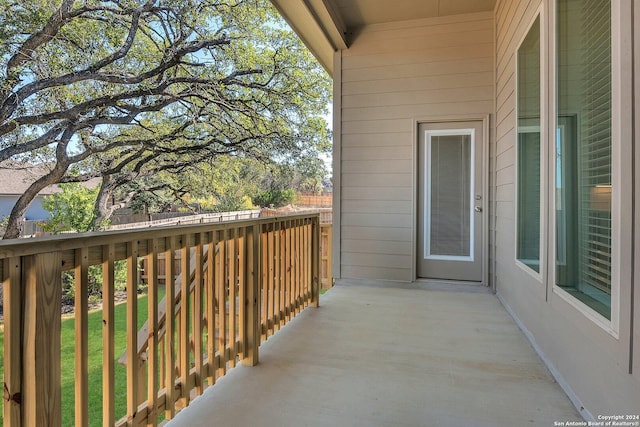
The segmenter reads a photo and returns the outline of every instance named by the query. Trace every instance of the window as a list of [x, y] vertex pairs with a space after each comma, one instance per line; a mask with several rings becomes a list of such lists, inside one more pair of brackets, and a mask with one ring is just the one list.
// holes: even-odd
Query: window
[[538, 16], [517, 51], [517, 234], [517, 259], [525, 265], [536, 272], [540, 273], [541, 191], [540, 171], [541, 167], [541, 68], [540, 17]]
[[556, 233], [556, 285], [606, 318], [611, 320], [611, 261], [612, 117], [611, 0], [557, 0], [557, 37], [556, 56], [557, 124], [555, 149]]

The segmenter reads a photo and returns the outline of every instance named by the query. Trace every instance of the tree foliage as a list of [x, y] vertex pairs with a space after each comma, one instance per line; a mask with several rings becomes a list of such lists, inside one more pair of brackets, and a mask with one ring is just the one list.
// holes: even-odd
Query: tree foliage
[[[43, 161], [50, 165], [48, 173], [33, 183], [17, 202], [10, 216], [5, 237], [17, 237], [24, 212], [40, 190], [53, 183], [81, 182], [96, 177], [103, 178], [95, 204], [95, 225], [141, 193], [168, 189], [169, 194], [181, 192], [179, 183], [159, 180], [163, 173], [176, 174], [223, 155], [280, 161], [303, 154], [310, 156], [329, 147], [328, 133], [322, 116], [330, 96], [330, 80], [295, 35], [286, 27], [267, 0], [127, 0], [123, 1], [73, 0], [0, 0], [0, 160]], [[121, 197], [117, 204], [110, 203], [114, 195]]]
[[64, 231], [84, 232], [89, 230], [93, 220], [95, 202], [97, 197], [98, 189], [90, 189], [79, 183], [60, 184], [62, 191], [45, 197], [42, 203], [43, 208], [49, 212], [50, 216], [49, 220], [42, 224], [42, 228], [47, 231], [57, 234]]

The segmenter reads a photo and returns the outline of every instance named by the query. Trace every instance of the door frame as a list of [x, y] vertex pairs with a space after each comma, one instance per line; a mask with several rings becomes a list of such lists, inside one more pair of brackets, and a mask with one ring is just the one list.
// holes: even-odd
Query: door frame
[[489, 220], [495, 211], [495, 198], [489, 187], [489, 177], [490, 169], [493, 170], [494, 183], [496, 174], [495, 167], [490, 168], [490, 146], [492, 133], [490, 127], [490, 114], [482, 114], [478, 115], [467, 115], [461, 116], [457, 115], [426, 117], [414, 117], [412, 121], [412, 132], [413, 146], [412, 151], [414, 159], [412, 166], [412, 180], [414, 188], [412, 195], [412, 210], [413, 214], [412, 235], [412, 275], [413, 281], [419, 280], [417, 273], [418, 255], [418, 231], [418, 203], [419, 157], [418, 153], [419, 141], [419, 128], [420, 124], [439, 123], [478, 122], [482, 122], [482, 133], [483, 143], [481, 156], [483, 169], [481, 186], [484, 194], [482, 224], [482, 285], [491, 287], [495, 292], [495, 281], [489, 281], [489, 261], [493, 262], [495, 272], [495, 247], [491, 248], [489, 244]]

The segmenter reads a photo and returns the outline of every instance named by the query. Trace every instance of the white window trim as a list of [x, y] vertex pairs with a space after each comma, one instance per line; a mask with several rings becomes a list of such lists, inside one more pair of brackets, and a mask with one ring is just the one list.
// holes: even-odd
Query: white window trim
[[[515, 179], [516, 183], [515, 188], [514, 255], [514, 259], [516, 266], [535, 279], [539, 284], [543, 285], [546, 268], [546, 258], [547, 246], [544, 245], [547, 227], [546, 214], [548, 207], [545, 189], [548, 188], [547, 158], [548, 154], [546, 129], [547, 123], [546, 93], [548, 84], [545, 71], [547, 67], [547, 36], [544, 30], [545, 20], [544, 8], [542, 3], [528, 24], [527, 29], [519, 40], [515, 53], [515, 101], [516, 105], [515, 116]], [[519, 103], [518, 83], [519, 75], [518, 53], [522, 44], [539, 16], [540, 30], [540, 203], [539, 270], [538, 273], [517, 258], [518, 238], [518, 218], [519, 213], [518, 204], [519, 197], [518, 182], [519, 171], [518, 166], [518, 145], [519, 125], [518, 121]]]
[[458, 261], [475, 261], [475, 255], [474, 251], [475, 247], [474, 204], [475, 184], [475, 129], [471, 128], [467, 129], [455, 129], [429, 130], [425, 131], [425, 136], [424, 165], [431, 165], [431, 136], [446, 136], [470, 135], [470, 161], [471, 165], [470, 170], [470, 223], [469, 256], [432, 255], [430, 252], [431, 217], [431, 173], [432, 169], [428, 167], [428, 173], [425, 173], [424, 187], [425, 191], [423, 211], [424, 211], [424, 242], [423, 240], [424, 251], [423, 255], [424, 259]]
[[[614, 338], [619, 339], [620, 327], [620, 298], [621, 266], [627, 264], [622, 262], [622, 248], [627, 246], [626, 242], [630, 237], [622, 234], [623, 215], [622, 203], [623, 185], [623, 162], [621, 145], [623, 130], [621, 117], [624, 110], [623, 106], [624, 88], [621, 63], [625, 55], [631, 55], [621, 44], [628, 27], [622, 25], [624, 10], [620, 1], [611, 0], [612, 52], [612, 195], [611, 266], [611, 320], [608, 319], [560, 287], [556, 285], [556, 232], [555, 197], [550, 197], [550, 217], [552, 226], [549, 231], [549, 259], [554, 260], [550, 265], [547, 278], [552, 285], [553, 294], [560, 298]], [[550, 78], [551, 86], [549, 107], [550, 129], [553, 129], [551, 149], [549, 160], [555, 164], [556, 152], [557, 105], [556, 68], [556, 42], [557, 38], [556, 21], [556, 1], [552, 1], [549, 31], [550, 36], [549, 51]], [[551, 185], [546, 188], [555, 188], [555, 167], [549, 170]], [[630, 205], [630, 201], [624, 201], [625, 205]]]

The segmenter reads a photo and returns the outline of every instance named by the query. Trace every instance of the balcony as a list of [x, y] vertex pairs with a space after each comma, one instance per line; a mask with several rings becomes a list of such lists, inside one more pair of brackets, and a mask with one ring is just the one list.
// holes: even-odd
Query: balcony
[[553, 426], [555, 421], [583, 421], [519, 329], [494, 295], [484, 288], [433, 283], [397, 284], [342, 281], [322, 296], [320, 308], [307, 309], [260, 347], [260, 365], [250, 368], [243, 366], [231, 371], [170, 423], [168, 427], [210, 425], [239, 426], [470, 426], [484, 427]]
[[[328, 235], [316, 214], [232, 222], [0, 242], [0, 254], [4, 292], [4, 426], [77, 425], [156, 425], [168, 422], [170, 426], [215, 425], [551, 425], [556, 420], [580, 420], [577, 413], [497, 299], [486, 288], [432, 284], [359, 286], [345, 282], [327, 292], [319, 309], [322, 255], [320, 241]], [[70, 274], [76, 288], [73, 354], [62, 354], [60, 292], [63, 274]], [[87, 289], [90, 268], [101, 270], [103, 311], [99, 330], [90, 329]], [[119, 263], [126, 263], [126, 313], [117, 319], [114, 286]], [[63, 358], [73, 358], [72, 395], [65, 394], [61, 378]], [[86, 360], [98, 350], [102, 361], [98, 382], [94, 382]], [[124, 355], [117, 350], [117, 325], [124, 320]], [[139, 296], [143, 277], [148, 301], [142, 311]], [[73, 399], [73, 414], [63, 414], [62, 401]], [[99, 403], [92, 402], [89, 391], [100, 387]], [[118, 384], [118, 368], [126, 371], [121, 389]], [[97, 335], [100, 346], [89, 344]]]

